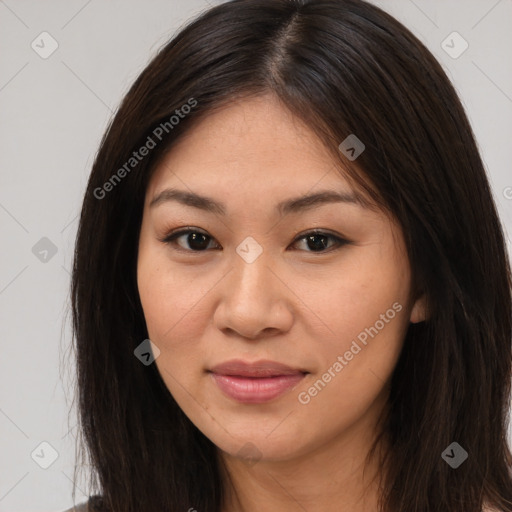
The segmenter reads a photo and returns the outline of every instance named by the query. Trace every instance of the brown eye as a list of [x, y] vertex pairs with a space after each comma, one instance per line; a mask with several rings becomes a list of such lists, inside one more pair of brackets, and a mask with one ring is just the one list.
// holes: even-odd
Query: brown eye
[[[170, 234], [161, 240], [164, 243], [175, 246], [176, 249], [187, 252], [204, 252], [212, 248], [210, 244], [214, 239], [205, 233], [196, 229], [187, 228]], [[350, 243], [349, 241], [335, 235], [321, 231], [311, 231], [295, 239], [294, 245], [301, 241], [305, 241], [306, 252], [323, 253]]]
[[[306, 245], [310, 250], [306, 252], [329, 252], [325, 249], [330, 249], [342, 246], [350, 242], [337, 236], [332, 234], [320, 231], [313, 231], [301, 236], [296, 239], [295, 243], [304, 240]], [[329, 240], [333, 241], [333, 244], [329, 245]]]
[[[184, 229], [169, 235], [162, 240], [164, 243], [177, 245], [183, 250], [191, 252], [201, 252], [208, 249], [209, 242], [213, 240], [209, 235], [199, 231], [191, 229]], [[183, 244], [178, 242], [179, 238], [184, 240]]]

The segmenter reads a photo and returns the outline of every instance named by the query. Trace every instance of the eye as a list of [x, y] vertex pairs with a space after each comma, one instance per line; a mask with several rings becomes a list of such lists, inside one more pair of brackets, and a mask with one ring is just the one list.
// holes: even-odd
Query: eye
[[[295, 239], [294, 243], [304, 241], [306, 246], [313, 249], [310, 251], [305, 252], [331, 252], [324, 250], [340, 247], [349, 243], [349, 241], [335, 235], [319, 230], [313, 230]], [[335, 242], [329, 246], [329, 239]]]
[[[209, 249], [210, 242], [214, 240], [212, 237], [197, 229], [190, 228], [186, 228], [170, 234], [159, 241], [170, 245], [179, 246], [175, 249], [186, 252], [203, 252]], [[330, 250], [350, 243], [351, 242], [338, 236], [319, 230], [313, 230], [295, 239], [292, 245], [296, 244], [303, 241], [310, 250], [306, 250], [306, 252], [330, 252]], [[334, 243], [329, 244], [329, 240]]]
[[[208, 249], [208, 242], [214, 239], [203, 232], [196, 229], [186, 228], [170, 234], [161, 240], [163, 242], [170, 245], [177, 245], [182, 249], [177, 249], [189, 252], [201, 252]], [[185, 247], [177, 241], [182, 238], [184, 239], [184, 244], [188, 244], [188, 247]]]

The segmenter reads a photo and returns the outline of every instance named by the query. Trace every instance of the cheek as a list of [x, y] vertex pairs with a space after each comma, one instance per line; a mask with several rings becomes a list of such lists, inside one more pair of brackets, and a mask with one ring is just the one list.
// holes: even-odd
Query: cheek
[[298, 296], [302, 293], [308, 306], [308, 320], [304, 323], [312, 328], [308, 338], [315, 340], [314, 349], [319, 364], [315, 375], [299, 391], [306, 392], [305, 401], [310, 397], [314, 408], [318, 407], [318, 413], [329, 403], [335, 403], [345, 410], [362, 410], [375, 399], [393, 371], [399, 356], [408, 325], [407, 305], [409, 286], [409, 273], [407, 261], [397, 257], [391, 244], [388, 249], [375, 245], [374, 250], [360, 251], [355, 258], [347, 258], [343, 267], [339, 272], [332, 272], [329, 280], [323, 280], [320, 286], [309, 286], [301, 280], [303, 288], [297, 291]]
[[[382, 301], [382, 308], [372, 303], [372, 309], [361, 311], [356, 308], [346, 322], [341, 315], [331, 322], [331, 327], [338, 336], [320, 339], [315, 348], [316, 356], [320, 362], [318, 369], [296, 392], [295, 398], [308, 418], [321, 418], [316, 427], [323, 429], [326, 434], [333, 434], [340, 429], [346, 427], [364, 415], [378, 397], [384, 393], [386, 385], [398, 361], [408, 323], [405, 307], [397, 302]], [[350, 314], [348, 305], [345, 314]]]
[[200, 308], [201, 300], [206, 291], [184, 272], [179, 272], [169, 267], [168, 259], [159, 255], [158, 250], [140, 252], [138, 267], [138, 286], [149, 338], [159, 349], [160, 353], [155, 363], [168, 390], [180, 404], [180, 406], [188, 411], [187, 404], [191, 397], [182, 390], [194, 390], [194, 382], [190, 380], [189, 368], [200, 368], [203, 364], [198, 344], [205, 327]]
[[162, 344], [170, 343], [176, 333], [183, 329], [183, 325], [191, 326], [190, 321], [193, 316], [193, 306], [201, 299], [201, 287], [195, 287], [193, 282], [176, 272], [168, 271], [163, 268], [146, 269], [141, 268], [139, 275], [139, 293], [150, 338]]
[[395, 330], [397, 334], [403, 331], [403, 325], [408, 323], [403, 314], [399, 315], [397, 310], [406, 311], [409, 291], [409, 272], [406, 260], [397, 259], [395, 253], [376, 244], [370, 250], [353, 252], [337, 269], [331, 268], [329, 272], [311, 279], [297, 278], [294, 283], [293, 291], [304, 303], [303, 311], [309, 318], [305, 323], [311, 330], [311, 339], [331, 340], [327, 343], [317, 343], [318, 347], [326, 347], [336, 350], [342, 349], [365, 328], [371, 328], [378, 321], [377, 328], [386, 327], [378, 332]]
[[218, 277], [206, 273], [198, 274], [197, 268], [181, 265], [178, 269], [171, 261], [165, 249], [150, 243], [141, 245], [139, 253], [137, 277], [139, 294], [150, 339], [159, 347], [163, 356], [172, 354], [171, 363], [181, 356], [181, 352], [191, 353], [206, 329], [211, 316], [205, 309], [207, 302], [207, 294], [213, 288]]

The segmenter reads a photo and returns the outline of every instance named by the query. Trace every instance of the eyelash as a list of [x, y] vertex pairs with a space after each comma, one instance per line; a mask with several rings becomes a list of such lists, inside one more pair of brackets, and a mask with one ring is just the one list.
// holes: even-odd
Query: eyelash
[[[189, 249], [185, 249], [176, 244], [176, 239], [180, 238], [181, 236], [193, 233], [204, 235], [212, 241], [214, 239], [206, 233], [197, 229], [188, 228], [186, 229], [181, 229], [175, 232], [171, 232], [163, 238], [159, 239], [163, 243], [174, 246], [174, 250], [177, 250], [181, 252], [201, 254], [208, 251], [210, 249], [197, 250]], [[295, 238], [293, 244], [312, 235], [324, 236], [334, 240], [336, 244], [324, 250], [318, 251], [305, 251], [314, 254], [324, 254], [340, 248], [350, 243], [350, 241], [324, 231], [318, 230], [311, 230]]]

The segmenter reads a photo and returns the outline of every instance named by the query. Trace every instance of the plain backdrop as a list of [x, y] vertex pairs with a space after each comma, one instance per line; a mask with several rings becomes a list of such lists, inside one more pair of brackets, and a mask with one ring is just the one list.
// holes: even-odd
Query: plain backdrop
[[[73, 361], [66, 372], [70, 340], [68, 287], [77, 219], [86, 182], [102, 134], [123, 95], [157, 50], [190, 18], [216, 2], [203, 0], [59, 0], [0, 0], [0, 224], [2, 237], [0, 275], [0, 512], [59, 512], [72, 505], [71, 493], [74, 459], [75, 416], [72, 401]], [[512, 174], [510, 170], [512, 122], [512, 0], [383, 0], [374, 2], [403, 22], [438, 58], [460, 94], [478, 140], [505, 228], [512, 233]], [[85, 501], [87, 490], [80, 482], [77, 501]]]

